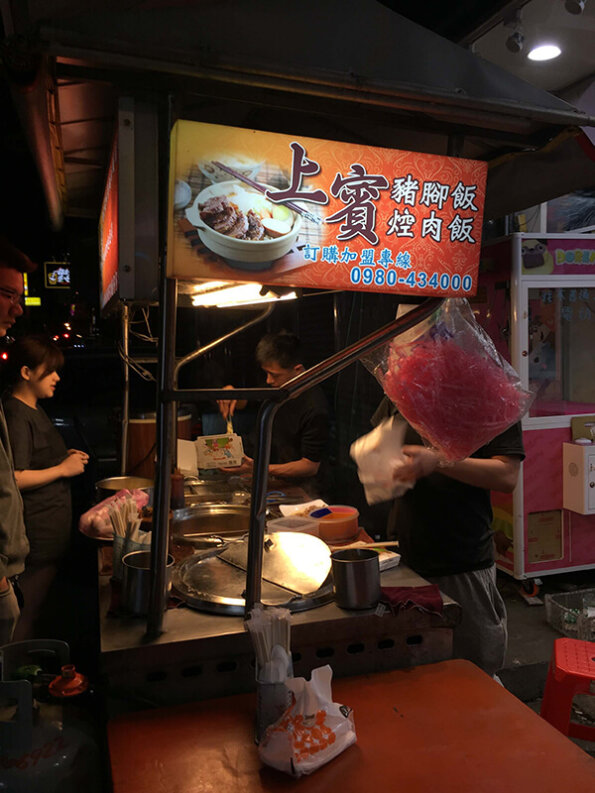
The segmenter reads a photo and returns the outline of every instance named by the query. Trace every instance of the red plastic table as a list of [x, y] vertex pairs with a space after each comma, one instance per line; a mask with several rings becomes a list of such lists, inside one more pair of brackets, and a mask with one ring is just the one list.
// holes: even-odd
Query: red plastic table
[[312, 793], [364, 793], [368, 791], [401, 791], [405, 793], [497, 793], [535, 790], [541, 793], [595, 793], [595, 761], [470, 662], [454, 660], [408, 669], [333, 680], [333, 700], [353, 707], [358, 742], [314, 774], [296, 779], [261, 765], [253, 739], [255, 695], [243, 695], [118, 716], [107, 724], [114, 793], [255, 793], [259, 791], [305, 791]]

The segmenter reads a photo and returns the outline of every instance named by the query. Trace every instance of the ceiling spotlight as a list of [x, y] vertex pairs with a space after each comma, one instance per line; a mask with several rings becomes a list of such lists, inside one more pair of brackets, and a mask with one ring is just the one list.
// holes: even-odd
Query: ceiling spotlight
[[537, 61], [544, 61], [553, 59], [557, 57], [561, 54], [561, 50], [556, 44], [545, 44], [534, 47], [527, 56], [530, 60]]
[[510, 34], [506, 40], [506, 46], [509, 51], [513, 53], [517, 53], [521, 51], [523, 47], [524, 41], [524, 36], [519, 30], [515, 30]]
[[566, 10], [570, 13], [575, 15], [579, 15], [583, 12], [585, 5], [585, 0], [565, 0], [564, 4]]
[[503, 26], [508, 29], [512, 30], [505, 42], [506, 48], [513, 53], [518, 53], [522, 50], [524, 42], [524, 36], [522, 30], [522, 23], [521, 10], [517, 8], [506, 16], [503, 20]]

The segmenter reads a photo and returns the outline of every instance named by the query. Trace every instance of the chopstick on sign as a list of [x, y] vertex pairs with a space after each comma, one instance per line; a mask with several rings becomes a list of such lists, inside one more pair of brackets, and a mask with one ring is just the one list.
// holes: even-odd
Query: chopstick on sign
[[[212, 161], [213, 165], [221, 169], [235, 178], [254, 188], [256, 190], [266, 195], [268, 188], [234, 170], [218, 161]], [[284, 205], [293, 211], [301, 215], [313, 223], [320, 224], [323, 222], [321, 218], [306, 210], [294, 202], [290, 201], [280, 201], [279, 203]]]

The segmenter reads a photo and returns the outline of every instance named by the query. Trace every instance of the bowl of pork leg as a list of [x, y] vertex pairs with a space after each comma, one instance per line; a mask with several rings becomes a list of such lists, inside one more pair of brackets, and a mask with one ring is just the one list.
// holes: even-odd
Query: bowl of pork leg
[[186, 212], [187, 219], [197, 227], [200, 239], [207, 248], [224, 258], [230, 265], [239, 269], [250, 270], [266, 269], [276, 260], [288, 253], [295, 244], [301, 225], [300, 215], [281, 204], [275, 204], [267, 199], [265, 195], [237, 181], [232, 181], [216, 183], [201, 191]]

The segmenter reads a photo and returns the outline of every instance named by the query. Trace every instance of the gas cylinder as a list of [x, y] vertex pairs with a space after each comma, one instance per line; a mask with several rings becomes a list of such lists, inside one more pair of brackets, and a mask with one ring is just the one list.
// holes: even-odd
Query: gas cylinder
[[0, 650], [2, 669], [0, 680], [0, 793], [102, 793], [101, 759], [95, 733], [96, 727], [91, 711], [84, 699], [91, 696], [88, 680], [70, 662], [69, 646], [65, 642], [41, 639], [4, 645]]

